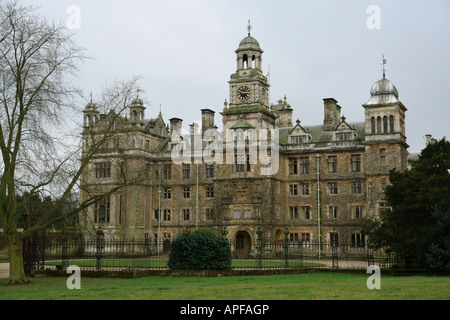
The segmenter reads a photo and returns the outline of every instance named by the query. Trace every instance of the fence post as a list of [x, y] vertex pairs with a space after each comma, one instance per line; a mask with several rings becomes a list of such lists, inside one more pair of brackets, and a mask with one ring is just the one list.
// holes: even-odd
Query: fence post
[[99, 228], [96, 232], [97, 235], [96, 240], [96, 270], [99, 271], [101, 270], [101, 266], [102, 252], [104, 245], [104, 234], [102, 230], [100, 229]]
[[338, 269], [338, 254], [337, 252], [338, 248], [338, 244], [337, 233], [334, 232], [332, 235], [333, 239], [332, 244], [332, 268], [334, 269]]
[[258, 226], [257, 233], [257, 266], [258, 268], [262, 268], [262, 233], [263, 233], [261, 229]]
[[62, 249], [61, 262], [62, 266], [62, 270], [66, 270], [68, 265], [67, 260], [68, 256], [67, 255], [67, 250], [68, 240], [65, 234], [63, 238]]
[[373, 248], [371, 248], [369, 240], [368, 239], [366, 246], [367, 244], [367, 251], [368, 267], [375, 264], [374, 259], [374, 255], [373, 250], [374, 252]]
[[288, 268], [288, 251], [289, 241], [288, 243], [289, 230], [287, 229], [285, 230], [284, 247], [284, 252], [285, 264], [285, 268]]

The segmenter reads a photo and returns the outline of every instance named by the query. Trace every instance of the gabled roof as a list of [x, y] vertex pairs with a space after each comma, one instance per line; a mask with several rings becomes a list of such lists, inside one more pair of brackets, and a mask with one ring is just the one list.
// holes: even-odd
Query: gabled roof
[[[305, 126], [301, 127], [305, 130], [305, 132], [311, 136], [311, 141], [308, 143], [316, 144], [332, 142], [334, 141], [333, 135], [334, 131], [324, 130], [322, 125], [313, 125], [311, 126]], [[356, 140], [364, 140], [365, 136], [365, 122], [345, 122], [356, 134]], [[284, 145], [288, 144], [288, 139], [293, 128], [280, 128], [279, 133], [279, 138], [280, 144]]]
[[345, 117], [343, 117], [342, 116], [341, 121], [338, 125], [337, 124], [333, 131], [346, 130], [354, 130], [354, 128], [349, 125], [345, 120]]
[[303, 128], [300, 124], [300, 122], [301, 121], [297, 120], [297, 124], [287, 133], [290, 134], [296, 130], [298, 127], [302, 132], [307, 134], [308, 132], [307, 130]]
[[255, 127], [245, 121], [239, 121], [235, 123], [230, 129], [252, 129]]

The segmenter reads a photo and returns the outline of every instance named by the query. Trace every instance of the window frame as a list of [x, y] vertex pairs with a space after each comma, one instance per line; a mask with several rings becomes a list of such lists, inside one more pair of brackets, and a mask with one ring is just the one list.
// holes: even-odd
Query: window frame
[[111, 177], [111, 169], [112, 165], [110, 161], [105, 161], [107, 162], [99, 162], [95, 164], [95, 168], [96, 178], [102, 179]]
[[351, 190], [353, 195], [361, 195], [362, 193], [362, 182], [360, 181], [356, 181], [352, 182]]
[[328, 193], [331, 195], [338, 195], [338, 183], [336, 182], [328, 182]]
[[[94, 212], [94, 220], [96, 224], [108, 224], [110, 223], [111, 211], [111, 199], [109, 195], [108, 195], [96, 202], [95, 201]], [[102, 214], [101, 213], [102, 208], [104, 209], [104, 213]], [[103, 215], [102, 220], [100, 215]]]
[[361, 159], [361, 154], [352, 154], [351, 157], [351, 172], [362, 172]]
[[328, 169], [328, 173], [337, 173], [338, 171], [338, 159], [337, 155], [331, 155], [327, 156]]
[[182, 178], [185, 179], [190, 179], [191, 177], [191, 164], [189, 163], [183, 163], [182, 166]]

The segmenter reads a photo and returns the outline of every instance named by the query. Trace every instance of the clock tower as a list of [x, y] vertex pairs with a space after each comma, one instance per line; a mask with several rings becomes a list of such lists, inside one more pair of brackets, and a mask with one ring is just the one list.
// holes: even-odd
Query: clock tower
[[261, 124], [264, 119], [267, 123], [265, 125], [255, 125], [249, 121], [253, 128], [271, 127], [271, 123], [275, 121], [276, 115], [269, 109], [269, 91], [270, 85], [267, 78], [263, 73], [262, 68], [262, 57], [263, 51], [260, 47], [259, 42], [250, 35], [251, 27], [249, 23], [248, 28], [248, 36], [241, 41], [236, 51], [237, 71], [230, 76], [229, 85], [230, 94], [229, 101], [226, 105], [223, 112], [224, 130], [234, 125], [230, 121], [234, 120], [231, 114], [239, 114], [239, 120], [250, 119], [258, 119], [258, 123]]

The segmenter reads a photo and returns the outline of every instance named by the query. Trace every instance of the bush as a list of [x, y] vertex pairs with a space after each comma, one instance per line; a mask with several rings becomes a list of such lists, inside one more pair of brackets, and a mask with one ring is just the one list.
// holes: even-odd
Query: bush
[[199, 229], [193, 232], [185, 232], [178, 235], [172, 244], [168, 264], [169, 268], [175, 270], [223, 270], [231, 268], [231, 251], [228, 239], [217, 236], [212, 230], [204, 229]]
[[432, 272], [437, 273], [450, 274], [450, 242], [448, 239], [442, 244], [441, 248], [439, 245], [433, 243], [430, 247], [429, 251], [426, 255], [426, 261], [428, 266]]

